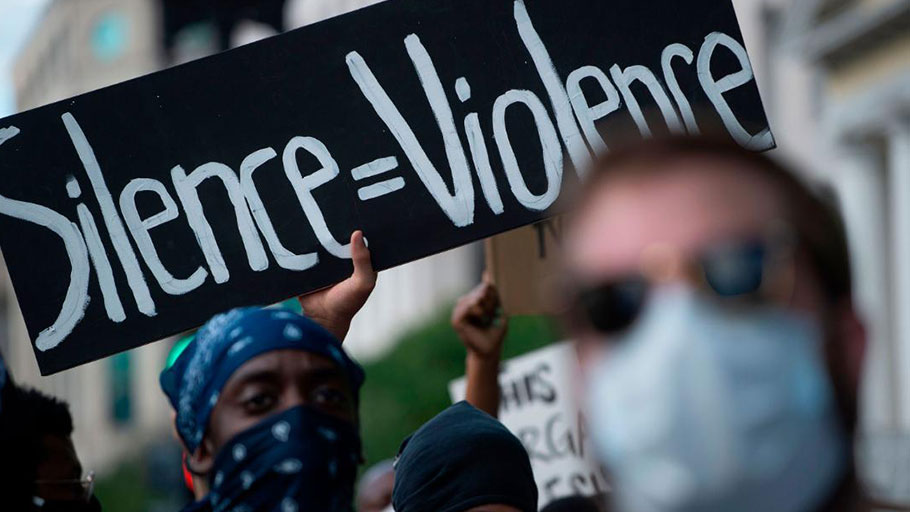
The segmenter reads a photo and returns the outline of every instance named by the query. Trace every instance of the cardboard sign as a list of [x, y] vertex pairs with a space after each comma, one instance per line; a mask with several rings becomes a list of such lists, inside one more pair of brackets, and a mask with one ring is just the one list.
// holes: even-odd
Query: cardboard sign
[[[591, 496], [609, 491], [604, 469], [596, 460], [585, 428], [584, 421], [573, 392], [574, 380], [578, 373], [578, 366], [573, 347], [570, 342], [562, 342], [503, 362], [499, 379], [501, 391], [499, 420], [521, 440], [529, 454], [539, 493], [539, 508], [558, 498], [576, 495]], [[453, 402], [463, 401], [467, 382], [462, 378], [450, 382], [450, 392]]]
[[503, 309], [509, 315], [550, 315], [559, 313], [558, 292], [559, 267], [558, 255], [560, 248], [564, 218], [559, 216], [489, 238], [485, 241], [486, 265], [498, 290]]
[[215, 313], [240, 305], [271, 303], [337, 282], [351, 274], [347, 241], [353, 229], [365, 230], [377, 269], [385, 269], [546, 218], [567, 183], [579, 179], [595, 151], [604, 150], [612, 141], [595, 128], [600, 119], [646, 133], [695, 131], [699, 123], [723, 123], [738, 142], [758, 150], [774, 146], [731, 3], [726, 1], [476, 0], [392, 0], [243, 47], [0, 120], [0, 242], [42, 373], [55, 372], [198, 326]]

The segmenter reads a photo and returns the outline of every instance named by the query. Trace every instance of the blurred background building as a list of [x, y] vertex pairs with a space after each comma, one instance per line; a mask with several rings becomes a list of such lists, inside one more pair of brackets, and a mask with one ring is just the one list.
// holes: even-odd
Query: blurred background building
[[[870, 344], [863, 393], [861, 460], [870, 483], [883, 498], [910, 503], [910, 205], [910, 0], [734, 0], [772, 127], [780, 147], [775, 154], [794, 163], [836, 191], [845, 212], [854, 261], [857, 302], [868, 323]], [[124, 80], [362, 7], [377, 0], [237, 0], [216, 2], [230, 11], [214, 15], [210, 0], [47, 0], [42, 16], [18, 52], [13, 72], [17, 110], [24, 110]], [[171, 343], [158, 343], [47, 378], [41, 378], [7, 277], [0, 278], [0, 345], [17, 379], [70, 401], [77, 426], [76, 441], [86, 466], [104, 473], [125, 459], [149, 452], [147, 440], [168, 439], [170, 414], [156, 381]], [[347, 344], [356, 355], [367, 360], [382, 357], [403, 333], [434, 314], [479, 277], [481, 259], [476, 248], [467, 247], [386, 272], [367, 306], [355, 322]]]
[[862, 395], [862, 434], [857, 453], [870, 488], [894, 501], [910, 502], [910, 289], [910, 2], [903, 0], [766, 0], [736, 2], [770, 121], [779, 145], [778, 156], [795, 162], [815, 179], [830, 186], [837, 193], [844, 215], [852, 252], [856, 302], [867, 323], [869, 341]]

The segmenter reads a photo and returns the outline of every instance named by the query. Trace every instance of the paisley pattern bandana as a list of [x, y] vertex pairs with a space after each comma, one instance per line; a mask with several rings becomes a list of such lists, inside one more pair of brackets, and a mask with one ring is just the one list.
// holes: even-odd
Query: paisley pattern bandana
[[353, 512], [352, 506], [357, 466], [359, 462], [361, 445], [355, 426], [306, 406], [298, 406], [272, 416], [238, 435], [222, 448], [215, 460], [213, 471], [212, 489], [207, 499], [213, 512]]
[[237, 369], [249, 360], [266, 352], [285, 349], [296, 349], [321, 355], [332, 359], [347, 376], [356, 399], [364, 379], [363, 369], [342, 350], [340, 342], [315, 322], [297, 313], [284, 309], [243, 308], [216, 315], [199, 330], [195, 338], [180, 355], [171, 367], [161, 373], [160, 384], [177, 414], [176, 421], [177, 431], [191, 454], [202, 440], [213, 408], [217, 402], [222, 388]]

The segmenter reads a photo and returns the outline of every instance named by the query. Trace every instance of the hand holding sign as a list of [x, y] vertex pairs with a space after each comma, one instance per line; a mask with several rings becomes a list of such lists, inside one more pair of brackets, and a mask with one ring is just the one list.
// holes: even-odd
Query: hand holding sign
[[298, 297], [304, 313], [324, 327], [341, 342], [346, 337], [352, 318], [365, 304], [376, 284], [377, 274], [373, 269], [370, 252], [366, 245], [366, 241], [361, 231], [355, 231], [351, 237], [351, 252], [354, 268], [353, 274], [348, 279], [328, 288]]

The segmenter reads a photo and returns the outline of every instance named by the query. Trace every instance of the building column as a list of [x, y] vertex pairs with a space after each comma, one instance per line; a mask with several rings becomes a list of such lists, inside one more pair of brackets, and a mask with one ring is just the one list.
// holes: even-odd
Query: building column
[[844, 148], [833, 160], [837, 164], [835, 184], [841, 202], [850, 250], [856, 307], [866, 326], [868, 339], [861, 393], [862, 402], [861, 427], [864, 432], [891, 431], [896, 425], [896, 411], [894, 407], [898, 383], [894, 370], [894, 345], [892, 341], [888, 270], [887, 213], [884, 205], [888, 204], [887, 189], [880, 155], [871, 144], [838, 145]]
[[892, 228], [893, 254], [892, 258], [894, 319], [895, 367], [900, 384], [895, 397], [895, 405], [898, 416], [898, 425], [904, 432], [910, 432], [910, 118], [900, 118], [893, 123], [888, 133], [888, 163], [890, 183], [891, 224]]
[[171, 408], [159, 385], [159, 376], [163, 369], [170, 349], [174, 345], [171, 338], [146, 345], [132, 351], [131, 372], [131, 399], [133, 403], [133, 423], [131, 427], [136, 434], [147, 436], [155, 436], [159, 434], [166, 434], [170, 432], [171, 418], [170, 419]]

